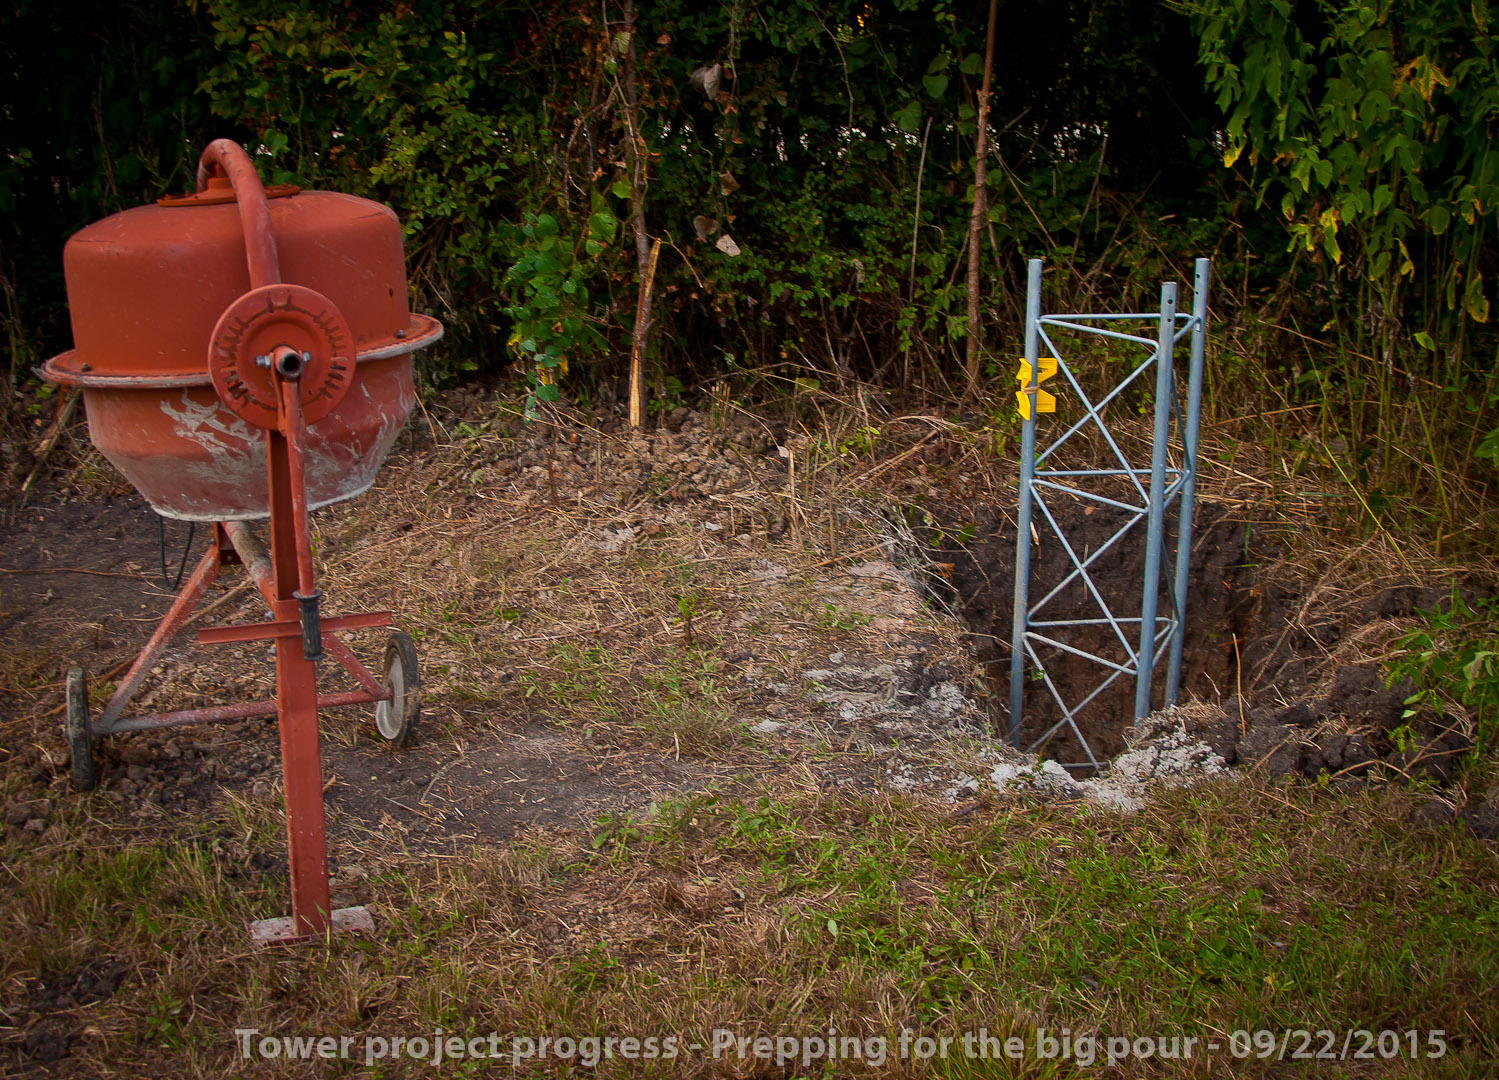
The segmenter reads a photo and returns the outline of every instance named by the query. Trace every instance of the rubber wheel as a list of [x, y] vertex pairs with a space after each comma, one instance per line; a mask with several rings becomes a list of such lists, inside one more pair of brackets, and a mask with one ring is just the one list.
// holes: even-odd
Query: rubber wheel
[[407, 747], [414, 741], [420, 713], [421, 691], [417, 654], [411, 636], [397, 630], [388, 640], [385, 653], [383, 685], [393, 693], [389, 700], [376, 703], [375, 718], [376, 728], [381, 736], [396, 747]]
[[78, 792], [89, 792], [95, 787], [96, 777], [92, 738], [88, 724], [87, 675], [81, 667], [72, 667], [67, 674], [65, 684], [66, 712], [64, 728], [70, 752], [72, 782]]

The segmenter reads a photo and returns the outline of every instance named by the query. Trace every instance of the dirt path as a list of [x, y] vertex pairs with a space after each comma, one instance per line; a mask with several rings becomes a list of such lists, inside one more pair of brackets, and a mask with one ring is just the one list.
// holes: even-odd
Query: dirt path
[[[809, 766], [813, 744], [834, 736], [843, 751], [816, 766], [829, 783], [877, 784], [896, 772], [891, 747], [986, 731], [985, 689], [956, 618], [928, 605], [915, 575], [895, 564], [921, 558], [875, 511], [854, 511], [839, 474], [870, 471], [867, 462], [819, 461], [805, 438], [783, 455], [784, 435], [752, 421], [709, 432], [702, 416], [684, 415], [653, 435], [610, 435], [578, 424], [556, 434], [462, 411], [472, 400], [447, 410], [451, 441], [417, 427], [369, 495], [314, 518], [328, 611], [389, 607], [418, 641], [426, 690], [419, 743], [402, 752], [385, 745], [360, 709], [329, 711], [323, 718], [327, 805], [335, 862], [357, 863], [359, 850], [395, 833], [409, 850], [457, 850], [533, 828], [578, 828], [685, 790], [726, 789], [766, 771]], [[67, 754], [58, 736], [63, 671], [75, 661], [90, 670], [94, 713], [171, 600], [160, 579], [156, 518], [135, 495], [92, 490], [75, 469], [14, 514], [1, 633], [8, 642], [6, 692], [1, 702], [11, 835], [41, 835], [55, 801], [69, 798]], [[168, 828], [182, 812], [209, 813], [227, 799], [267, 808], [279, 803], [278, 750], [272, 721], [251, 721], [110, 738], [101, 746], [99, 803], [140, 828]], [[131, 709], [157, 711], [270, 696], [274, 665], [263, 645], [197, 648], [181, 634]], [[251, 621], [264, 613], [240, 581], [226, 574], [211, 593], [215, 621]], [[168, 559], [175, 571], [186, 529], [168, 523]], [[244, 851], [245, 862], [275, 870], [275, 851]], [[355, 645], [373, 665], [382, 641], [367, 634]], [[337, 672], [324, 673], [323, 690], [343, 689]], [[794, 452], [811, 479], [794, 477]]]

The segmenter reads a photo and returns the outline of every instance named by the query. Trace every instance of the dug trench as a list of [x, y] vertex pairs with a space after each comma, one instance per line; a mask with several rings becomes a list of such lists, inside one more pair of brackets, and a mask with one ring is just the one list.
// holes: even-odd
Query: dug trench
[[[1290, 557], [1284, 526], [1256, 520], [1241, 507], [1199, 503], [1189, 565], [1180, 699], [1205, 705], [1182, 713], [1189, 731], [1229, 765], [1346, 788], [1383, 780], [1425, 782], [1437, 792], [1414, 816], [1415, 824], [1436, 825], [1459, 819], [1474, 832], [1491, 839], [1499, 834], [1499, 814], [1482, 799], [1451, 790], [1457, 763], [1473, 746], [1458, 719], [1406, 706], [1414, 687], [1402, 679], [1391, 684], [1378, 657], [1418, 611], [1435, 609], [1454, 592], [1470, 603], [1494, 590], [1479, 579], [1420, 585], [1349, 558], [1315, 576]], [[1060, 697], [1097, 760], [1103, 763], [1123, 752], [1134, 727], [1136, 680], [1126, 673], [1103, 685], [1114, 671], [1083, 652], [1126, 668], [1137, 640], [1145, 567], [1144, 521], [1109, 542], [1132, 515], [1113, 508], [1072, 499], [1051, 501], [1051, 514], [1035, 513], [1028, 595], [1035, 621], [1076, 623], [1039, 632], [1074, 651], [1037, 643], [1037, 664], [1027, 661], [1019, 743], [1061, 763], [1085, 762], [1087, 754], [1063, 716]], [[937, 584], [959, 603], [989, 684], [995, 727], [1008, 727], [1016, 555], [1016, 523], [1009, 507], [949, 505], [930, 509]], [[1167, 520], [1159, 606], [1166, 613], [1176, 547], [1175, 522]], [[1155, 667], [1151, 708], [1164, 705], [1167, 661]], [[1076, 573], [1066, 545], [1087, 565], [1086, 579]], [[1117, 620], [1135, 618], [1115, 628], [1107, 624], [1100, 599]]]

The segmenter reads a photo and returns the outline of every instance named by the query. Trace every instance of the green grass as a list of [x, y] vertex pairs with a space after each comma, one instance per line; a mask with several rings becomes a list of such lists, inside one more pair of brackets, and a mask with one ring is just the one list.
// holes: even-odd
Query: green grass
[[[165, 1054], [187, 1075], [224, 1075], [233, 1066], [233, 1029], [251, 1027], [275, 1034], [490, 1032], [507, 1039], [540, 1035], [671, 1034], [702, 1047], [673, 1061], [600, 1060], [598, 1075], [681, 1075], [685, 1062], [715, 1076], [766, 1064], [711, 1055], [713, 1033], [824, 1038], [830, 1026], [866, 1050], [885, 1039], [885, 1062], [821, 1063], [766, 1075], [1086, 1076], [1097, 1070], [1110, 1037], [1197, 1037], [1222, 1043], [1190, 1060], [1119, 1061], [1114, 1076], [1301, 1075], [1246, 1041], [1254, 1031], [1442, 1031], [1447, 1053], [1413, 1061], [1306, 1062], [1316, 1076], [1485, 1076], [1499, 1056], [1499, 873], [1491, 846], [1453, 829], [1411, 832], [1403, 820], [1409, 798], [1398, 791], [1344, 797], [1306, 787], [1258, 787], [1252, 781], [1163, 794], [1137, 816], [996, 803], [958, 818], [951, 808], [856, 792], [837, 800], [772, 781], [759, 794], [730, 798], [711, 791], [662, 801], [638, 816], [610, 815], [577, 841], [527, 840], [453, 859], [400, 859], [363, 883], [379, 924], [374, 938], [339, 938], [329, 946], [251, 951], [244, 946], [244, 922], [276, 907], [284, 886], [231, 873], [244, 848], [227, 840], [135, 842], [120, 847], [79, 843], [101, 824], [78, 811], [39, 847], [6, 843], [4, 857], [21, 883], [0, 904], [12, 936], [2, 972], [11, 998], [39, 979], [103, 957], [127, 961], [133, 972], [113, 997], [90, 1007], [90, 1023], [104, 1033], [77, 1055], [145, 1069]], [[1094, 1039], [1100, 1062], [1036, 1055], [1036, 1029]], [[964, 1035], [1022, 1038], [1019, 1061], [970, 1058]], [[902, 1058], [899, 1038], [949, 1038], [948, 1056]], [[208, 831], [227, 838], [271, 831], [271, 820], [230, 820], [229, 814]], [[284, 1063], [252, 1062], [245, 1075], [294, 1075]], [[541, 1074], [563, 1074], [557, 1059], [522, 1063]]]

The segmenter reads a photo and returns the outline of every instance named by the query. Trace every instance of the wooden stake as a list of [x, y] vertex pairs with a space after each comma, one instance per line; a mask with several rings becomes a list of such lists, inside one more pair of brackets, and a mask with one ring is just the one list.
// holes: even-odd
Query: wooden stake
[[658, 237], [652, 245], [644, 268], [641, 275], [631, 350], [629, 396], [629, 422], [632, 429], [643, 426], [645, 409], [645, 396], [642, 373], [642, 362], [649, 329], [653, 284], [662, 241]]
[[639, 280], [636, 317], [632, 337], [628, 402], [630, 428], [639, 428], [644, 424], [645, 399], [642, 375], [642, 362], [649, 329], [652, 288], [660, 245], [660, 239], [649, 245], [645, 222], [646, 175], [649, 157], [638, 123], [639, 104], [634, 0], [624, 0], [623, 10], [625, 33], [628, 37], [624, 67], [625, 113], [629, 136], [630, 214], [636, 243]]

